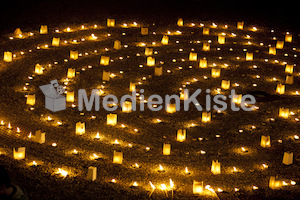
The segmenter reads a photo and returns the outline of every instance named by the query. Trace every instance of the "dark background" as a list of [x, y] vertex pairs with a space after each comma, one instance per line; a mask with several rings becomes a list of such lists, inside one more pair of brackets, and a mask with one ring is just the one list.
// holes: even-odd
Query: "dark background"
[[16, 27], [36, 29], [42, 24], [74, 23], [95, 22], [104, 22], [107, 17], [115, 17], [118, 21], [127, 19], [136, 20], [144, 22], [175, 23], [178, 17], [182, 17], [186, 20], [193, 19], [198, 20], [215, 20], [216, 23], [221, 22], [234, 22], [243, 20], [247, 23], [256, 25], [281, 28], [288, 31], [299, 31], [298, 21], [299, 19], [299, 2], [291, 0], [287, 1], [251, 0], [223, 0], [218, 1], [214, 0], [200, 0], [138, 0], [69, 0], [23, 0], [19, 1], [10, 1], [2, 2], [1, 9], [1, 27], [0, 31], [3, 33], [13, 32]]

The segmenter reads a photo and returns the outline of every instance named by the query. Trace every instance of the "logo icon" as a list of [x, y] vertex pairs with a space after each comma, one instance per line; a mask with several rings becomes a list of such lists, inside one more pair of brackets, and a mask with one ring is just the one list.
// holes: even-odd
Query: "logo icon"
[[57, 80], [54, 80], [50, 81], [50, 84], [39, 86], [45, 96], [45, 108], [54, 112], [55, 112], [67, 109], [66, 108], [66, 97], [62, 95], [64, 92], [65, 91], [63, 87], [59, 85]]

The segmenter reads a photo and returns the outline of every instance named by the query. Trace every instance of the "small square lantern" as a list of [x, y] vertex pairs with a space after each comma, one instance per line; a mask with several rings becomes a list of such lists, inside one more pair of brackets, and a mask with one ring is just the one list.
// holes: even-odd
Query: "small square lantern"
[[186, 140], [186, 129], [179, 129], [177, 132], [177, 141], [182, 142]]
[[244, 26], [244, 22], [243, 21], [241, 22], [237, 22], [237, 29], [243, 30]]
[[85, 133], [85, 122], [77, 122], [76, 125], [76, 134], [81, 135]]
[[284, 45], [284, 41], [277, 41], [276, 44], [276, 49], [283, 49]]
[[200, 58], [199, 67], [202, 68], [207, 68], [207, 59], [205, 58], [201, 59]]
[[130, 81], [129, 90], [131, 92], [132, 92], [136, 90], [136, 84], [131, 82]]
[[45, 142], [45, 132], [40, 131], [42, 130], [37, 130], [39, 131], [36, 131], [34, 141], [40, 144], [46, 143]]
[[118, 50], [121, 49], [121, 41], [117, 40], [115, 40], [114, 43], [114, 49]]
[[261, 147], [265, 148], [270, 147], [271, 147], [271, 145], [270, 136], [268, 136], [262, 135], [261, 138], [261, 145], [260, 143]]
[[106, 65], [104, 66], [109, 65], [110, 59], [110, 57], [106, 56], [101, 56], [100, 61], [100, 65]]
[[115, 25], [115, 19], [112, 19], [108, 18], [107, 21], [107, 26], [110, 27], [114, 27]]
[[114, 154], [113, 161], [114, 164], [122, 164], [123, 160], [123, 152], [114, 150]]
[[286, 64], [285, 71], [287, 73], [288, 73], [292, 74], [294, 69], [293, 65], [289, 64]]
[[271, 176], [269, 182], [269, 188], [274, 189], [281, 187], [283, 185], [282, 182], [283, 181], [278, 180], [277, 181], [275, 176]]
[[199, 182], [194, 180], [193, 183], [193, 194], [198, 195], [202, 195], [204, 192], [203, 182]]
[[216, 160], [217, 161], [212, 161], [211, 171], [214, 175], [221, 174], [221, 163]]
[[209, 35], [209, 31], [210, 32], [208, 27], [203, 27], [203, 35]]
[[233, 94], [232, 98], [232, 102], [238, 104], [240, 104], [242, 100], [242, 94]]
[[202, 112], [202, 122], [205, 123], [211, 122], [211, 113], [209, 112]]
[[41, 25], [40, 30], [40, 34], [48, 34], [48, 29], [47, 25]]
[[163, 145], [163, 155], [170, 155], [171, 149], [171, 144], [165, 143]]
[[147, 56], [151, 56], [153, 53], [153, 48], [145, 48], [145, 55]]
[[202, 50], [205, 51], [210, 51], [210, 44], [208, 42], [204, 42], [203, 45], [203, 46]]
[[35, 67], [35, 73], [39, 75], [43, 74], [43, 68], [40, 64], [36, 64]]
[[276, 91], [276, 93], [280, 94], [284, 94], [285, 92], [285, 85], [281, 84], [277, 84]]
[[110, 79], [110, 72], [109, 71], [105, 71], [104, 69], [102, 77], [102, 81], [109, 81]]
[[179, 18], [177, 22], [178, 27], [179, 26], [183, 26], [184, 22], [182, 18]]
[[145, 27], [141, 27], [141, 35], [148, 35], [148, 28]]
[[75, 78], [76, 74], [76, 72], [74, 68], [68, 68], [67, 74], [67, 78], [70, 79]]
[[170, 104], [167, 104], [166, 112], [169, 113], [175, 113], [176, 111], [176, 104], [174, 103], [175, 104], [168, 103]]
[[211, 70], [211, 74], [212, 78], [216, 78], [220, 77], [221, 71], [221, 69], [219, 68], [212, 68]]
[[286, 165], [290, 165], [293, 164], [293, 152], [284, 152], [283, 160], [282, 163]]
[[15, 160], [20, 160], [25, 159], [25, 154], [26, 148], [24, 147], [18, 147], [20, 148], [15, 149], [17, 148], [13, 148], [13, 156]]
[[12, 62], [12, 57], [13, 59], [12, 52], [8, 51], [6, 51], [4, 52], [4, 56], [3, 60], [6, 62]]
[[246, 55], [246, 61], [252, 61], [253, 59], [253, 53], [251, 53], [247, 52]]
[[225, 44], [225, 36], [223, 35], [219, 35], [218, 38], [218, 43], [221, 44]]
[[74, 102], [75, 101], [74, 94], [74, 90], [73, 92], [69, 91], [67, 91], [66, 100], [68, 102]]
[[87, 178], [88, 181], [95, 181], [97, 177], [97, 167], [90, 166], [88, 169]]
[[27, 105], [31, 105], [31, 106], [35, 105], [35, 94], [31, 94], [33, 95], [27, 95], [27, 99], [26, 103]]
[[290, 109], [284, 108], [283, 107], [279, 109], [279, 117], [281, 117], [287, 119], [289, 116], [289, 110]]
[[58, 47], [60, 43], [60, 38], [53, 37], [52, 42], [52, 46], [54, 46]]
[[292, 75], [288, 75], [287, 77], [286, 75], [286, 82], [284, 83], [289, 84], [293, 84], [293, 80], [294, 80]]
[[180, 100], [187, 100], [188, 98], [188, 93], [187, 92], [183, 90], [183, 91], [180, 92]]
[[128, 101], [124, 101], [122, 104], [122, 112], [129, 113], [132, 111], [132, 102]]
[[155, 67], [154, 74], [156, 76], [161, 76], [162, 74], [162, 69], [164, 68], [160, 67]]
[[197, 53], [194, 52], [190, 52], [189, 56], [189, 60], [192, 61], [197, 61]]
[[221, 84], [221, 88], [227, 90], [230, 88], [230, 80], [222, 80]]
[[77, 60], [78, 58], [78, 51], [74, 51], [70, 50], [70, 59]]
[[276, 55], [276, 47], [269, 47], [269, 54], [272, 55]]
[[292, 42], [292, 38], [294, 38], [291, 36], [293, 35], [287, 32], [285, 36], [285, 42]]
[[111, 114], [107, 114], [107, 125], [115, 126], [117, 123], [117, 114], [115, 114], [109, 113]]
[[163, 45], [167, 45], [169, 42], [169, 37], [166, 35], [164, 35], [161, 41], [161, 42]]
[[147, 66], [154, 66], [155, 64], [155, 58], [151, 57], [147, 57]]

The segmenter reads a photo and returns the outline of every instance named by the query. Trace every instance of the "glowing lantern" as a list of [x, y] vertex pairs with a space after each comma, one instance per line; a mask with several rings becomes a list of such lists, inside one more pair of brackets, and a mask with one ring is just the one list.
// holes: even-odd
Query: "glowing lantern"
[[155, 64], [155, 58], [151, 57], [147, 57], [147, 66], [154, 66]]
[[71, 49], [70, 54], [70, 59], [77, 60], [78, 58], [78, 51], [72, 51]]
[[186, 129], [179, 129], [177, 132], [177, 141], [182, 142], [186, 140]]
[[122, 164], [123, 160], [123, 153], [119, 151], [114, 150], [114, 152], [113, 163], [118, 164]]
[[269, 54], [274, 55], [276, 55], [276, 48], [274, 47], [269, 47]]
[[171, 149], [171, 144], [164, 143], [163, 146], [163, 155], [170, 155]]
[[48, 29], [47, 25], [41, 25], [40, 30], [40, 34], [48, 34]]
[[261, 145], [260, 143], [261, 147], [265, 148], [270, 147], [271, 147], [271, 145], [270, 136], [266, 136], [262, 135], [261, 138]]
[[145, 55], [147, 56], [151, 56], [153, 53], [153, 48], [145, 48]]
[[115, 41], [114, 42], [114, 49], [118, 50], [121, 49], [121, 41], [117, 40]]
[[209, 28], [205, 27], [203, 27], [203, 35], [209, 35]]
[[20, 38], [21, 36], [22, 38], [22, 32], [20, 28], [16, 28], [14, 32], [14, 34], [15, 36]]
[[76, 134], [77, 134], [81, 135], [85, 133], [85, 122], [77, 122], [76, 125]]
[[68, 68], [67, 74], [67, 78], [72, 79], [70, 78], [75, 78], [76, 73], [74, 72], [76, 72], [74, 68]]
[[293, 84], [293, 76], [289, 75], [287, 76], [286, 77], [286, 82], [284, 83], [289, 84]]
[[169, 41], [169, 37], [166, 35], [164, 35], [161, 41], [161, 42], [163, 45], [167, 45]]
[[206, 42], [205, 43], [204, 41], [202, 50], [205, 51], [210, 51], [210, 44]]
[[141, 35], [148, 35], [148, 28], [146, 28], [142, 27], [141, 30]]
[[102, 77], [102, 81], [109, 81], [110, 79], [110, 72], [109, 71], [105, 71], [104, 69]]
[[203, 193], [204, 191], [203, 182], [199, 182], [194, 180], [193, 183], [193, 194], [198, 195], [204, 194]]
[[221, 71], [221, 69], [219, 68], [212, 68], [211, 70], [211, 74], [212, 78], [216, 78], [220, 77]]
[[244, 27], [244, 22], [243, 21], [241, 22], [237, 22], [237, 29], [238, 29], [242, 30]]
[[25, 152], [26, 148], [24, 147], [20, 147], [16, 149], [14, 147], [13, 150], [13, 155], [14, 159], [19, 160], [25, 159]]
[[179, 20], [178, 18], [177, 25], [179, 26], [183, 26], [184, 23], [182, 18], [180, 18]]
[[205, 58], [201, 59], [200, 58], [199, 67], [202, 68], [207, 68], [207, 59]]
[[180, 100], [187, 100], [188, 98], [188, 93], [185, 91], [181, 91], [180, 94]]
[[117, 114], [115, 114], [109, 113], [111, 114], [107, 114], [107, 125], [115, 126], [117, 123]]
[[114, 27], [115, 25], [115, 19], [112, 19], [108, 18], [107, 21], [107, 26], [110, 27]]
[[122, 104], [122, 112], [124, 112], [128, 113], [132, 111], [132, 102], [128, 101], [124, 101]]
[[106, 56], [101, 56], [100, 63], [100, 65], [109, 65], [110, 57]]
[[161, 76], [162, 74], [162, 67], [155, 67], [154, 74], [156, 76]]
[[285, 42], [292, 42], [292, 34], [291, 34], [287, 32], [285, 36]]
[[2, 59], [6, 62], [12, 62], [12, 53], [8, 51], [5, 51], [4, 54], [4, 59]]
[[189, 56], [189, 60], [192, 61], [197, 61], [197, 53], [191, 52], [190, 52]]
[[132, 92], [136, 90], [136, 84], [131, 82], [130, 83], [129, 88], [130, 92]]
[[43, 74], [43, 67], [41, 65], [37, 64], [35, 66], [35, 73], [39, 75]]
[[33, 95], [27, 95], [27, 99], [26, 104], [31, 105], [31, 106], [35, 105], [35, 94], [31, 94]]
[[286, 63], [285, 72], [287, 73], [291, 73], [292, 74], [293, 73], [293, 69], [294, 69], [293, 65], [287, 64]]
[[211, 120], [211, 113], [209, 112], [202, 112], [202, 122], [205, 123], [212, 121]]
[[225, 44], [225, 36], [223, 35], [219, 35], [218, 38], [218, 43], [221, 44]]
[[216, 175], [219, 174], [221, 174], [221, 163], [217, 161], [212, 161], [211, 172]]
[[41, 132], [41, 130], [37, 130], [39, 131], [36, 131], [34, 141], [40, 144], [46, 143], [45, 142], [45, 132]]
[[276, 180], [275, 176], [271, 176], [269, 182], [269, 186], [271, 189], [275, 189], [282, 186], [282, 181]]
[[222, 80], [221, 84], [221, 88], [225, 89], [226, 90], [230, 88], [230, 80]]
[[74, 96], [74, 91], [72, 92], [68, 91], [66, 97], [66, 101], [69, 102], [74, 102], [75, 101]]
[[276, 49], [283, 49], [284, 43], [284, 41], [277, 41], [276, 44]]
[[284, 152], [283, 160], [282, 163], [286, 165], [290, 165], [293, 164], [293, 153], [291, 152]]
[[176, 112], [176, 104], [172, 104], [170, 103], [168, 104], [167, 105], [167, 110], [166, 108], [167, 113], [172, 113]]
[[97, 167], [90, 166], [88, 169], [87, 178], [88, 181], [92, 181], [96, 180], [97, 176]]
[[242, 99], [242, 94], [233, 94], [232, 98], [232, 102], [237, 103], [235, 104], [240, 104]]
[[58, 47], [60, 42], [60, 38], [57, 38], [53, 37], [52, 42], [52, 46], [54, 46]]
[[279, 117], [281, 117], [287, 119], [289, 116], [289, 110], [290, 109], [284, 108], [283, 107], [279, 109]]
[[246, 55], [246, 61], [252, 61], [253, 59], [253, 53], [251, 53], [247, 52]]
[[277, 84], [276, 91], [276, 93], [280, 94], [284, 94], [285, 92], [285, 85], [281, 84]]

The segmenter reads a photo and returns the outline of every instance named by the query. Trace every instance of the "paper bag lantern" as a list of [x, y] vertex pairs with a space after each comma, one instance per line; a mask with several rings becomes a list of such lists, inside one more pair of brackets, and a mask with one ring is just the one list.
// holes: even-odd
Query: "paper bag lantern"
[[193, 194], [198, 195], [202, 195], [204, 192], [203, 182], [199, 182], [194, 180], [193, 183]]
[[41, 65], [37, 64], [35, 66], [35, 73], [39, 75], [43, 74], [43, 67]]
[[276, 49], [283, 49], [284, 45], [284, 41], [277, 41], [276, 44]]
[[205, 123], [212, 121], [211, 120], [211, 113], [209, 112], [203, 112], [202, 115], [202, 122]]
[[210, 51], [210, 44], [208, 42], [204, 42], [203, 45], [203, 46], [202, 50], [205, 51]]
[[115, 41], [114, 42], [114, 49], [118, 50], [121, 49], [121, 41], [117, 40]]
[[66, 97], [66, 101], [69, 102], [74, 102], [75, 101], [74, 94], [74, 90], [73, 92], [69, 91], [68, 90]]
[[151, 57], [147, 57], [147, 66], [154, 66], [155, 64], [155, 58]]
[[115, 19], [112, 19], [108, 18], [107, 21], [107, 26], [110, 27], [114, 27], [115, 25]]
[[269, 47], [269, 54], [272, 55], [276, 55], [276, 48], [274, 47]]
[[58, 47], [60, 42], [60, 38], [57, 38], [53, 37], [52, 42], [52, 46], [54, 46]]
[[209, 35], [209, 28], [205, 27], [203, 27], [203, 35]]
[[39, 131], [36, 131], [34, 141], [41, 144], [45, 143], [45, 132], [42, 132], [41, 130], [37, 130]]
[[122, 103], [122, 112], [124, 112], [128, 113], [132, 111], [132, 102], [128, 101], [126, 101]]
[[110, 57], [106, 56], [101, 56], [100, 61], [100, 65], [106, 65], [104, 66], [109, 65]]
[[232, 102], [238, 104], [240, 104], [242, 100], [242, 94], [233, 94], [232, 97]]
[[225, 44], [225, 36], [223, 35], [219, 35], [218, 38], [218, 43], [221, 44]]
[[111, 114], [107, 114], [107, 125], [115, 126], [117, 123], [117, 114], [115, 114], [109, 113]]
[[77, 60], [78, 58], [78, 51], [74, 51], [70, 50], [70, 59]]
[[166, 35], [164, 35], [161, 41], [161, 42], [163, 45], [167, 45], [169, 42], [169, 37]]
[[216, 175], [219, 174], [221, 174], [221, 163], [217, 161], [212, 161], [211, 172]]
[[192, 61], [197, 61], [197, 53], [191, 52], [190, 52], [189, 56], [189, 60]]
[[131, 82], [130, 81], [129, 90], [131, 92], [132, 92], [136, 90], [136, 84]]
[[103, 81], [109, 81], [110, 79], [110, 72], [108, 71], [103, 71], [102, 80]]
[[24, 147], [20, 147], [16, 149], [14, 147], [13, 150], [13, 156], [15, 160], [20, 160], [25, 159], [25, 152], [26, 148]]
[[274, 189], [276, 189], [282, 186], [282, 184], [283, 186], [282, 181], [278, 180], [277, 181], [275, 176], [271, 176], [269, 182], [269, 188]]
[[284, 83], [289, 84], [293, 84], [293, 76], [289, 75], [287, 76], [286, 77], [286, 82]]
[[141, 30], [141, 35], [148, 35], [148, 28], [146, 28], [142, 27]]
[[243, 21], [241, 22], [237, 22], [237, 29], [243, 30], [244, 26], [244, 22]]
[[188, 92], [184, 91], [181, 91], [180, 94], [180, 100], [187, 100], [188, 98]]
[[4, 52], [4, 56], [3, 60], [6, 62], [12, 62], [12, 57], [13, 57], [11, 52], [7, 51]]
[[123, 153], [119, 151], [114, 150], [114, 152], [113, 163], [118, 164], [122, 164], [123, 160]]
[[76, 125], [76, 134], [81, 135], [85, 133], [85, 122], [77, 122]]
[[70, 79], [75, 78], [76, 74], [76, 72], [74, 68], [68, 68], [67, 74], [67, 78]]
[[179, 129], [177, 132], [177, 141], [182, 142], [186, 140], [186, 129]]
[[207, 68], [207, 59], [205, 58], [201, 59], [200, 58], [199, 67], [202, 68]]
[[97, 176], [97, 167], [90, 166], [88, 169], [87, 178], [88, 181], [92, 181], [96, 180]]
[[182, 18], [180, 18], [179, 20], [178, 18], [177, 25], [179, 26], [183, 26], [184, 23]]
[[155, 67], [154, 75], [157, 76], [161, 76], [162, 74], [162, 67]]
[[151, 56], [153, 53], [153, 48], [145, 48], [145, 55], [147, 56]]
[[222, 80], [221, 84], [221, 88], [226, 90], [230, 88], [230, 80]]
[[251, 53], [247, 52], [246, 55], [246, 61], [252, 61], [253, 59], [253, 53]]
[[41, 25], [40, 30], [40, 34], [48, 34], [48, 29], [47, 25]]
[[287, 64], [285, 68], [285, 72], [288, 73], [292, 74], [293, 73], [293, 69], [294, 69], [293, 65]]
[[281, 117], [287, 119], [289, 116], [289, 110], [290, 109], [284, 108], [283, 107], [279, 109], [279, 117]]
[[171, 144], [165, 143], [163, 145], [163, 155], [170, 155], [171, 149]]
[[173, 104], [169, 103], [168, 105], [167, 103], [167, 108], [166, 109], [167, 113], [175, 113], [176, 111], [176, 104]]
[[265, 148], [270, 147], [271, 147], [271, 145], [270, 136], [266, 136], [262, 135], [261, 138], [261, 145], [260, 143], [261, 147]]
[[293, 153], [291, 152], [284, 152], [283, 160], [282, 163], [286, 165], [290, 165], [293, 164]]
[[280, 94], [284, 94], [285, 92], [285, 85], [281, 84], [277, 84], [276, 91], [276, 93]]
[[212, 68], [211, 70], [211, 74], [212, 78], [216, 78], [220, 77], [221, 71], [221, 69], [219, 68]]
[[31, 105], [31, 106], [35, 105], [35, 94], [31, 94], [33, 95], [27, 95], [27, 99], [26, 103], [27, 105]]
[[286, 33], [285, 38], [285, 42], [292, 42], [292, 34], [288, 33]]

